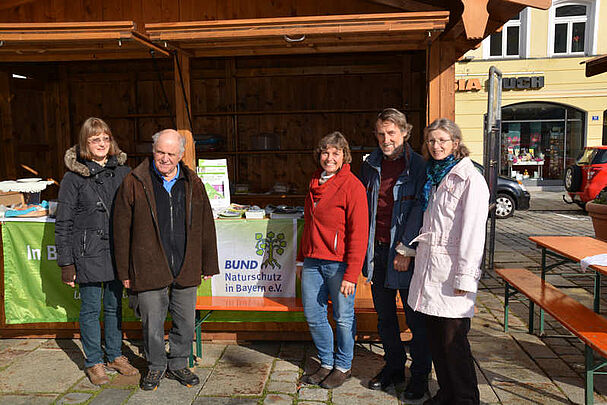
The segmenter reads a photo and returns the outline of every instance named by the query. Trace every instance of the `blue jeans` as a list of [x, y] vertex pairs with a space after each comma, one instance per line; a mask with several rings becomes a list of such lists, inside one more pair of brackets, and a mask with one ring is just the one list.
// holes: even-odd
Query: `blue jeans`
[[122, 295], [123, 287], [119, 279], [102, 283], [84, 283], [79, 285], [81, 300], [80, 316], [79, 320], [82, 346], [85, 354], [85, 367], [90, 367], [103, 362], [103, 352], [101, 346], [101, 331], [99, 319], [103, 297], [105, 351], [109, 362], [122, 355], [122, 333], [121, 329], [122, 313]]
[[[302, 298], [305, 316], [322, 365], [331, 368], [335, 367], [344, 370], [350, 370], [352, 362], [356, 329], [356, 322], [354, 314], [354, 307], [355, 293], [347, 297], [340, 293], [340, 289], [347, 263], [319, 259], [305, 258], [302, 273]], [[333, 318], [336, 324], [337, 347], [334, 352], [334, 342], [333, 331], [327, 317], [327, 308], [329, 296], [331, 297], [333, 312]]]

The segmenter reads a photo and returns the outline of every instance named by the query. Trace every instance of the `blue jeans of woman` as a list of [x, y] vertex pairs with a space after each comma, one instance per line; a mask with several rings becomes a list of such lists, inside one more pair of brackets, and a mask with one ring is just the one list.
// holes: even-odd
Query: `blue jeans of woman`
[[[346, 263], [319, 259], [305, 258], [302, 273], [302, 298], [305, 316], [322, 366], [329, 368], [337, 368], [343, 371], [350, 370], [352, 362], [356, 329], [356, 322], [354, 314], [354, 304], [355, 294], [345, 297], [340, 291], [341, 285], [346, 267]], [[332, 300], [333, 316], [336, 326], [337, 347], [334, 351], [334, 334], [327, 317], [327, 309], [329, 296]]]
[[122, 335], [121, 327], [122, 315], [122, 297], [123, 285], [118, 279], [113, 281], [93, 283], [84, 283], [79, 285], [81, 301], [80, 316], [79, 320], [82, 346], [85, 354], [85, 367], [90, 367], [103, 362], [103, 353], [101, 345], [101, 329], [99, 319], [103, 300], [105, 350], [108, 361], [112, 361], [121, 355]]

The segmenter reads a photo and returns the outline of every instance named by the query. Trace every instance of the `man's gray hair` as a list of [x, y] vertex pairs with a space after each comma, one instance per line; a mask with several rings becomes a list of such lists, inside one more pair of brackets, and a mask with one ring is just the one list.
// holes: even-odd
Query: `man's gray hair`
[[[179, 136], [179, 149], [180, 155], [183, 155], [185, 151], [186, 141], [185, 137], [180, 134], [176, 131], [174, 132], [177, 132]], [[159, 138], [164, 132], [169, 131], [174, 131], [167, 128], [156, 133], [152, 136], [153, 144], [153, 150], [155, 150], [157, 142]]]

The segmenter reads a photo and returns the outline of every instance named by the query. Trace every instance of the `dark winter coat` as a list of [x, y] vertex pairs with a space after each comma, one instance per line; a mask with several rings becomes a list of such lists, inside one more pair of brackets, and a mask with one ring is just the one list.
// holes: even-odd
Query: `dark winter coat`
[[[418, 196], [425, 182], [425, 173], [426, 163], [422, 156], [413, 151], [406, 142], [403, 154], [405, 161], [405, 168], [396, 181], [393, 190], [394, 201], [390, 233], [391, 237], [384, 287], [394, 289], [408, 288], [413, 272], [414, 260], [412, 260], [408, 271], [397, 271], [392, 267], [396, 253], [395, 247], [401, 242], [405, 247], [415, 249], [416, 245], [410, 243], [418, 234], [422, 223], [423, 213]], [[376, 215], [381, 178], [381, 168], [384, 157], [382, 150], [378, 148], [364, 160], [361, 170], [361, 180], [367, 191], [369, 214], [369, 242], [363, 272], [369, 281], [372, 280], [374, 268]]]
[[120, 280], [130, 280], [131, 289], [136, 292], [159, 289], [172, 285], [179, 287], [192, 287], [200, 284], [202, 275], [213, 275], [219, 273], [215, 225], [209, 200], [202, 182], [192, 170], [181, 164], [181, 169], [185, 176], [185, 228], [186, 232], [185, 253], [179, 274], [175, 277], [171, 271], [163, 245], [158, 218], [158, 211], [150, 169], [150, 160], [146, 159], [126, 177], [116, 196], [113, 235], [114, 246], [118, 276]]
[[113, 203], [118, 188], [131, 169], [125, 165], [127, 157], [123, 152], [109, 158], [105, 166], [101, 166], [95, 162], [82, 160], [79, 156], [77, 145], [65, 152], [64, 161], [68, 170], [61, 182], [58, 199], [55, 228], [55, 241], [58, 253], [58, 266], [74, 265], [76, 269], [76, 283], [104, 282], [114, 280], [116, 277], [110, 245], [110, 228]]

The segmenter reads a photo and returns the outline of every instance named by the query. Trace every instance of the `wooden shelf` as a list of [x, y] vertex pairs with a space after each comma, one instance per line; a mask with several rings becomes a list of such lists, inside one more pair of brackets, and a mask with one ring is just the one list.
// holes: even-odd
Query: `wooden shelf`
[[107, 119], [125, 119], [146, 118], [172, 118], [176, 116], [174, 114], [158, 113], [140, 113], [138, 114], [113, 115], [108, 115], [104, 117]]
[[231, 201], [233, 202], [251, 205], [257, 205], [263, 208], [265, 206], [269, 204], [275, 205], [302, 206], [304, 205], [306, 194], [231, 194]]
[[[382, 110], [382, 108], [376, 108], [372, 109], [335, 109], [317, 110], [319, 109], [311, 110], [279, 110], [245, 111], [225, 111], [192, 113], [193, 117], [212, 116], [234, 116], [257, 115], [284, 115], [307, 114], [333, 114], [356, 113], [376, 113]], [[403, 113], [418, 112], [422, 112], [422, 110], [418, 108], [412, 109], [403, 109]]]

